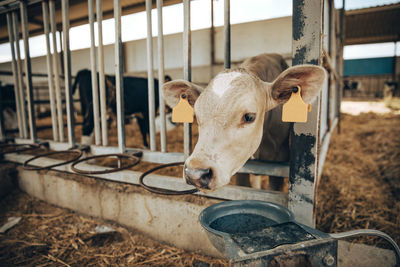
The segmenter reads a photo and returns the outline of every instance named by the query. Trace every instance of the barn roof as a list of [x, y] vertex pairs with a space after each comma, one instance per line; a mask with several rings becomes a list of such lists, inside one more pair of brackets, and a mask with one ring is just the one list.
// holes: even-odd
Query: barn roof
[[[41, 0], [25, 0], [28, 4], [28, 16], [30, 37], [44, 33], [43, 24]], [[88, 0], [69, 0], [70, 12], [70, 27], [72, 27], [88, 23]], [[0, 2], [0, 43], [4, 43], [9, 41], [7, 28], [6, 13], [9, 10], [18, 10], [20, 0], [4, 0]], [[138, 12], [145, 10], [145, 0], [122, 0], [122, 15], [125, 15]], [[108, 19], [113, 17], [113, 0], [103, 0], [103, 19]], [[61, 1], [56, 1], [56, 17], [57, 27], [60, 31], [62, 29], [61, 6]], [[170, 5], [182, 2], [182, 0], [164, 0], [164, 6]], [[153, 1], [153, 7], [155, 7], [155, 1]]]
[[345, 45], [372, 43], [385, 42], [392, 42], [400, 40], [400, 3], [397, 4], [385, 5], [361, 9], [346, 11], [345, 20]]

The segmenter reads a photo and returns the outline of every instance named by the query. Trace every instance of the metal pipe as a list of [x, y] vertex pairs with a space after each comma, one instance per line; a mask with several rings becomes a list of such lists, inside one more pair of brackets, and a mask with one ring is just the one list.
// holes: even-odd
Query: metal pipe
[[70, 54], [69, 33], [69, 5], [68, 0], [62, 0], [62, 13], [63, 31], [64, 63], [65, 88], [66, 105], [67, 115], [68, 140], [71, 148], [75, 146], [74, 121], [74, 112], [72, 96], [71, 85], [71, 58]]
[[50, 0], [49, 3], [50, 20], [52, 39], [53, 53], [52, 57], [54, 70], [54, 77], [56, 93], [57, 116], [58, 122], [59, 138], [61, 142], [64, 142], [64, 130], [63, 111], [61, 91], [60, 84], [60, 67], [59, 56], [57, 50], [56, 27], [55, 8], [55, 4], [54, 0]]
[[7, 23], [9, 36], [9, 40], [10, 44], [12, 59], [11, 63], [12, 67], [14, 82], [14, 95], [16, 104], [17, 118], [18, 123], [19, 135], [22, 139], [23, 135], [22, 126], [21, 110], [19, 92], [18, 76], [17, 72], [16, 59], [14, 43], [14, 30], [13, 21], [11, 16], [11, 12], [6, 14], [7, 19]]
[[26, 75], [25, 75], [27, 90], [28, 113], [29, 119], [30, 139], [34, 142], [37, 138], [35, 119], [35, 115], [33, 103], [33, 89], [31, 71], [31, 65], [28, 38], [29, 40], [28, 21], [27, 10], [27, 6], [26, 2], [22, 1], [21, 0], [20, 5], [22, 32], [24, 45], [25, 59], [24, 63], [25, 67], [25, 71]]
[[121, 153], [124, 153], [126, 148], [125, 137], [124, 107], [124, 95], [123, 72], [123, 65], [122, 67], [123, 59], [122, 49], [121, 26], [121, 0], [114, 0], [114, 8], [115, 30], [115, 58], [116, 92], [117, 116], [118, 140], [118, 146]]
[[[210, 34], [211, 52], [211, 74], [212, 74], [213, 74], [212, 69], [213, 71], [213, 67], [215, 64], [215, 34], [214, 17], [214, 0], [210, 0], [211, 2], [211, 21]], [[212, 77], [214, 75], [212, 75], [210, 76]]]
[[154, 151], [156, 148], [155, 124], [155, 97], [154, 88], [153, 65], [153, 53], [152, 30], [152, 18], [151, 14], [152, 8], [152, 0], [146, 0], [146, 6], [147, 28], [147, 37], [146, 41], [147, 47], [147, 59], [148, 81], [148, 94], [149, 114], [150, 146], [150, 150]]
[[225, 64], [225, 69], [230, 69], [231, 65], [231, 45], [230, 47], [231, 41], [231, 36], [230, 17], [230, 0], [224, 0], [224, 36], [225, 52], [225, 56], [224, 60]]
[[[183, 63], [184, 75], [184, 79], [191, 82], [191, 42], [190, 19], [190, 0], [184, 0], [183, 5], [184, 3], [184, 20], [183, 43], [183, 57], [184, 61]], [[187, 123], [184, 123], [184, 155], [185, 159], [188, 158], [191, 152], [192, 144], [191, 132], [192, 132], [191, 124]]]
[[158, 62], [159, 90], [159, 96], [160, 118], [161, 125], [160, 130], [160, 134], [161, 152], [167, 152], [166, 124], [165, 109], [165, 105], [164, 96], [162, 91], [162, 87], [164, 83], [164, 78], [165, 74], [164, 69], [164, 50], [163, 27], [163, 17], [162, 13], [163, 5], [163, 0], [157, 0], [158, 27]]
[[104, 56], [102, 28], [102, 22], [103, 18], [102, 9], [102, 0], [96, 0], [96, 11], [98, 31], [98, 58], [99, 80], [100, 96], [101, 120], [102, 138], [102, 142], [103, 146], [108, 146], [108, 132], [107, 121], [106, 90], [105, 86], [104, 65]]
[[47, 66], [49, 77], [48, 75], [49, 93], [50, 105], [52, 125], [53, 134], [53, 138], [55, 141], [59, 141], [58, 135], [57, 118], [56, 113], [55, 92], [53, 76], [53, 66], [51, 58], [50, 43], [49, 36], [50, 32], [49, 25], [49, 9], [47, 1], [43, 1], [42, 4], [43, 22], [46, 41], [46, 56]]
[[16, 50], [17, 75], [18, 81], [18, 85], [20, 101], [20, 111], [22, 123], [22, 128], [23, 138], [28, 138], [27, 114], [26, 112], [25, 97], [23, 79], [23, 73], [21, 61], [20, 45], [19, 40], [19, 28], [18, 17], [17, 12], [13, 12], [12, 15], [13, 19], [15, 44]]
[[92, 90], [93, 112], [94, 127], [95, 137], [95, 145], [101, 145], [100, 134], [100, 123], [99, 118], [100, 120], [99, 109], [99, 101], [98, 84], [97, 77], [96, 54], [95, 42], [94, 25], [94, 0], [88, 0], [88, 7], [90, 31], [90, 37], [91, 43], [90, 52], [91, 72]]

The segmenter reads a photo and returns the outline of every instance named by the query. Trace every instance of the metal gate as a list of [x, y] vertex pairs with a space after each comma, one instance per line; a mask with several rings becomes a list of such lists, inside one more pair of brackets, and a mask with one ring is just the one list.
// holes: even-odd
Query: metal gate
[[[307, 225], [314, 226], [315, 220], [314, 210], [316, 185], [321, 174], [331, 135], [338, 121], [339, 116], [342, 45], [341, 35], [342, 29], [339, 13], [334, 7], [334, 0], [293, 0], [293, 12], [292, 55], [293, 65], [306, 64], [324, 65], [328, 71], [329, 77], [321, 94], [312, 105], [312, 111], [309, 115], [309, 122], [305, 124], [294, 124], [291, 133], [291, 161], [287, 163], [267, 163], [249, 160], [239, 172], [286, 177], [290, 180], [289, 193], [230, 186], [226, 186], [206, 196], [224, 199], [257, 199], [270, 201], [285, 205], [295, 213], [297, 220]], [[71, 53], [69, 43], [69, 0], [61, 0], [64, 74], [59, 67], [59, 56], [56, 49], [51, 54], [49, 41], [56, 48], [56, 16], [55, 0], [34, 0], [18, 1], [10, 0], [0, 3], [0, 14], [6, 13], [12, 57], [12, 63], [19, 132], [19, 138], [14, 139], [16, 143], [37, 143], [41, 141], [47, 141], [51, 150], [64, 150], [78, 145], [74, 133], [75, 124], [73, 102], [71, 88]], [[151, 0], [145, 0], [147, 19], [147, 52], [150, 140], [150, 150], [126, 147], [124, 117], [123, 54], [121, 34], [122, 0], [113, 0], [113, 13], [115, 20], [115, 63], [118, 143], [117, 147], [109, 146], [107, 142], [106, 95], [104, 69], [104, 54], [102, 40], [102, 23], [103, 17], [102, 0], [88, 0], [91, 44], [90, 52], [93, 104], [95, 144], [90, 147], [90, 152], [94, 155], [118, 152], [122, 153], [143, 152], [143, 160], [155, 163], [168, 163], [185, 160], [192, 150], [191, 125], [184, 123], [184, 153], [167, 152], [165, 109], [162, 90], [159, 90], [161, 123], [160, 148], [156, 148], [155, 119], [155, 95], [153, 73], [153, 48], [151, 10], [153, 4]], [[31, 59], [29, 53], [29, 43], [28, 20], [29, 6], [41, 1], [46, 40], [49, 95], [54, 140], [38, 140], [36, 130], [32, 80]], [[191, 53], [190, 0], [183, 0], [184, 14], [183, 47], [183, 71], [185, 80], [191, 81]], [[157, 48], [159, 85], [160, 89], [164, 79], [164, 52], [162, 14], [163, 0], [157, 0], [158, 28]], [[224, 28], [225, 68], [231, 68], [230, 0], [224, 0]], [[109, 175], [96, 175], [104, 179], [138, 184], [137, 173], [133, 175], [131, 171], [123, 171]], [[153, 186], [180, 189], [187, 188], [182, 180], [165, 178], [153, 181]], [[64, 136], [63, 111], [60, 78], [64, 75], [67, 125], [67, 136]], [[18, 22], [17, 12], [20, 12], [25, 60], [21, 60], [19, 41]], [[11, 154], [6, 155], [6, 159], [21, 163], [22, 157]], [[95, 20], [98, 28], [98, 48], [95, 47]], [[7, 140], [4, 129], [0, 127], [0, 139]], [[64, 170], [70, 171], [69, 167], [59, 167]], [[48, 159], [43, 159], [40, 163], [44, 165]], [[99, 85], [96, 77], [99, 72]]]

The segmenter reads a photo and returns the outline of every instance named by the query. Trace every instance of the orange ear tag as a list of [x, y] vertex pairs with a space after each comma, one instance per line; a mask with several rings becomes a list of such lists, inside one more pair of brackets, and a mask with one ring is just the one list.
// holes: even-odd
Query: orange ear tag
[[180, 95], [180, 99], [177, 105], [173, 108], [172, 113], [172, 122], [179, 123], [193, 123], [194, 111], [193, 107], [189, 104], [186, 95], [184, 93]]
[[285, 122], [300, 122], [304, 123], [307, 122], [307, 113], [311, 111], [311, 105], [304, 102], [301, 96], [301, 88], [298, 84], [298, 86], [292, 88], [292, 93], [288, 101], [284, 104], [283, 103], [282, 116], [282, 121]]

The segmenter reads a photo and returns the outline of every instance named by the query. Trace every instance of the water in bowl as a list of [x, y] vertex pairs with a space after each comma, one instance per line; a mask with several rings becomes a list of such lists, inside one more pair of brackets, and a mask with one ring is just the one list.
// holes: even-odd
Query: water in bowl
[[218, 231], [219, 231], [231, 234], [246, 233], [257, 230], [260, 230], [270, 226], [276, 224], [276, 222], [263, 216], [255, 214], [243, 213], [241, 214], [233, 214], [220, 217], [213, 221], [210, 225], [210, 227]]

